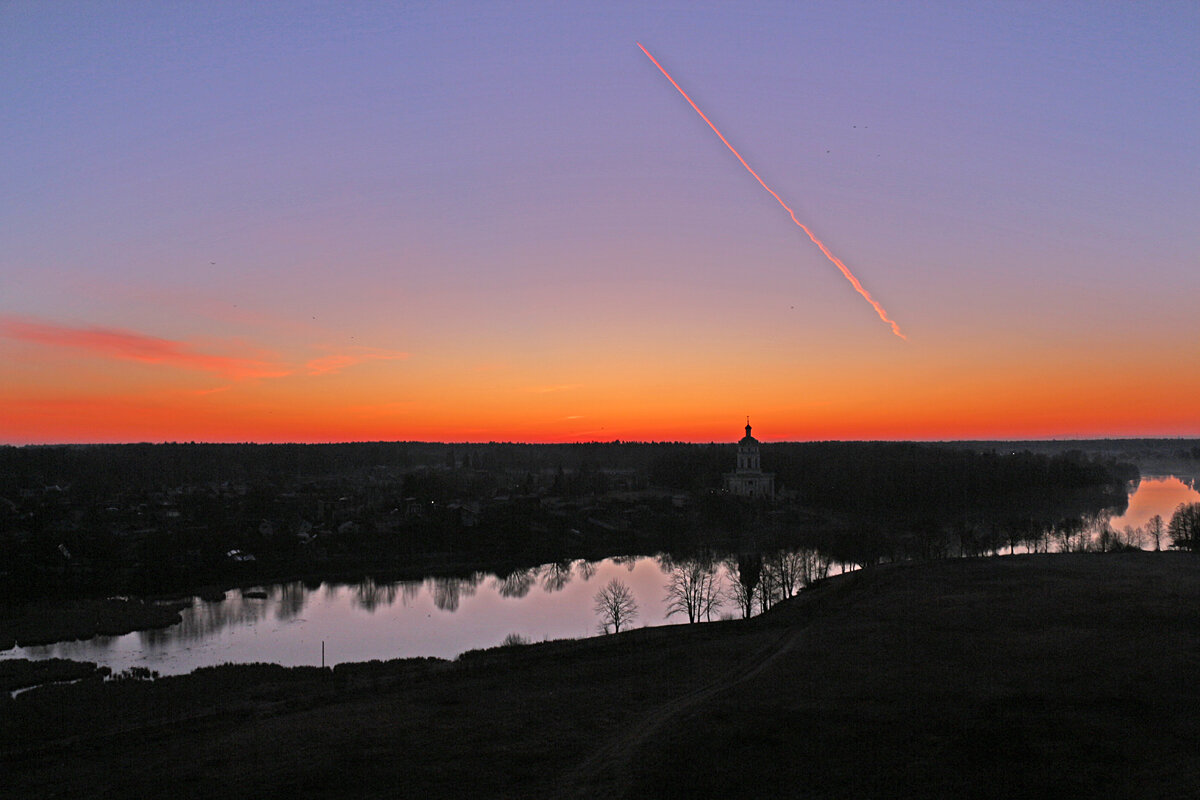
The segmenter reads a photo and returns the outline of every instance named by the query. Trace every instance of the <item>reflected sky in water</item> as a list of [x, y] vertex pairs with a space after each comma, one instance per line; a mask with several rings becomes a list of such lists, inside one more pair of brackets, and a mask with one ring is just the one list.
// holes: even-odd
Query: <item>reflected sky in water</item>
[[[669, 581], [659, 560], [646, 557], [623, 557], [594, 562], [562, 561], [500, 575], [481, 572], [464, 577], [432, 577], [422, 580], [381, 583], [369, 578], [354, 584], [304, 584], [299, 581], [256, 588], [267, 596], [262, 598], [231, 590], [222, 602], [195, 600], [180, 624], [164, 629], [0, 652], [0, 658], [37, 658], [58, 657], [97, 662], [118, 671], [140, 665], [164, 674], [187, 673], [196, 667], [232, 662], [269, 662], [290, 665], [319, 665], [324, 642], [326, 664], [417, 656], [453, 657], [465, 650], [499, 645], [509, 633], [534, 641], [591, 636], [598, 632], [593, 596], [613, 577], [630, 586], [640, 611], [634, 627], [684, 622], [684, 616], [665, 618], [664, 586]], [[1200, 493], [1175, 477], [1155, 477], [1142, 479], [1124, 515], [1111, 519], [1115, 528], [1143, 526], [1154, 513], [1168, 519], [1181, 502], [1200, 502]], [[737, 614], [731, 602], [720, 613]]]
[[1200, 502], [1200, 493], [1178, 477], [1144, 477], [1134, 492], [1130, 494], [1128, 508], [1123, 515], [1112, 518], [1111, 523], [1114, 529], [1121, 529], [1125, 526], [1142, 527], [1156, 514], [1161, 515], [1165, 524], [1169, 522], [1174, 510], [1182, 503]]
[[379, 583], [369, 578], [356, 584], [323, 584], [313, 590], [298, 582], [258, 587], [267, 597], [250, 597], [237, 590], [228, 592], [223, 603], [195, 600], [180, 624], [164, 629], [5, 651], [0, 657], [58, 657], [95, 661], [117, 670], [143, 665], [162, 674], [181, 674], [198, 667], [224, 663], [264, 661], [289, 665], [320, 665], [323, 641], [327, 664], [415, 656], [453, 657], [466, 650], [498, 645], [512, 632], [534, 641], [596, 635], [595, 594], [609, 579], [618, 578], [630, 586], [641, 610], [635, 625], [658, 625], [682, 621], [677, 617], [665, 620], [664, 573], [652, 557], [594, 562], [564, 561], [502, 575], [479, 572], [466, 577], [432, 577], [424, 580]]

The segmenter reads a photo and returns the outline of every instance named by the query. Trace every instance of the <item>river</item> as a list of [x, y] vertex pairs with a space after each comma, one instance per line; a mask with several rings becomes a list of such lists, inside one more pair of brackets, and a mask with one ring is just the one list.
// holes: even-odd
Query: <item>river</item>
[[[681, 614], [668, 618], [664, 587], [669, 579], [663, 564], [653, 557], [550, 564], [504, 576], [480, 572], [468, 578], [431, 578], [408, 582], [305, 585], [298, 582], [259, 587], [257, 592], [229, 591], [222, 602], [195, 600], [182, 613], [182, 622], [169, 628], [87, 640], [11, 649], [0, 653], [0, 658], [65, 658], [96, 662], [117, 672], [133, 667], [144, 667], [164, 675], [186, 673], [198, 667], [227, 663], [272, 662], [290, 666], [313, 665], [418, 656], [453, 657], [467, 650], [500, 645], [510, 634], [532, 641], [590, 636], [598, 632], [594, 598], [598, 590], [614, 578], [630, 587], [639, 610], [634, 626], [687, 622]], [[1142, 527], [1156, 513], [1166, 521], [1181, 502], [1200, 502], [1200, 493], [1178, 477], [1145, 477], [1132, 491], [1126, 512], [1111, 519], [1113, 528]], [[729, 601], [717, 614], [737, 615]]]

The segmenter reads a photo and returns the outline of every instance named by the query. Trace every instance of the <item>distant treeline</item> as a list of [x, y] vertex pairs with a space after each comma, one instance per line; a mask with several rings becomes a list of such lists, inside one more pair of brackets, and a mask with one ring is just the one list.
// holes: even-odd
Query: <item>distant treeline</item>
[[627, 442], [550, 444], [485, 443], [360, 442], [335, 444], [213, 444], [197, 443], [0, 446], [0, 494], [50, 485], [74, 485], [81, 490], [112, 491], [145, 491], [212, 482], [250, 483], [312, 477], [361, 476], [375, 472], [406, 472], [421, 468], [466, 468], [484, 471], [607, 470], [646, 470], [664, 448], [695, 447], [690, 445]]
[[1127, 482], [1138, 477], [1137, 467], [1075, 450], [1056, 454], [1015, 453], [916, 443], [778, 443], [762, 445], [762, 467], [776, 475], [777, 501], [756, 503], [722, 493], [722, 475], [734, 466], [737, 445], [614, 442], [560, 445], [377, 443], [327, 445], [149, 444], [0, 448], [0, 600], [49, 595], [166, 592], [213, 583], [264, 581], [290, 576], [376, 574], [540, 564], [565, 558], [594, 558], [709, 548], [741, 552], [803, 540], [855, 563], [985, 552], [1006, 544], [1043, 542], [1052, 528], [1104, 509], [1124, 509]]
[[[560, 469], [570, 473], [641, 472], [653, 485], [687, 491], [720, 487], [722, 474], [731, 469], [737, 445], [614, 441], [564, 444], [371, 442], [332, 444], [213, 444], [197, 443], [0, 446], [0, 496], [51, 485], [72, 486], [76, 491], [104, 495], [117, 491], [148, 491], [213, 482], [256, 483], [314, 477], [404, 474], [423, 467], [537, 473]], [[867, 481], [881, 487], [914, 479], [920, 488], [944, 491], [951, 484], [975, 481], [968, 489], [987, 491], [996, 479], [1008, 488], [1051, 480], [1057, 486], [1094, 482], [1098, 473], [1082, 468], [1089, 461], [1115, 466], [1114, 452], [1129, 455], [1121, 461], [1136, 461], [1136, 456], [1163, 455], [1200, 459], [1200, 444], [1192, 440], [1100, 440], [1092, 442], [966, 443], [932, 444], [873, 442], [774, 443], [762, 445], [764, 470], [776, 472], [778, 485], [794, 489], [820, 503], [830, 492], [846, 497], [849, 483]], [[1124, 478], [1137, 477], [1129, 466], [1120, 468]], [[971, 475], [952, 474], [965, 467]]]
[[[1026, 451], [1004, 454], [933, 444], [868, 442], [767, 443], [761, 447], [763, 470], [775, 472], [776, 484], [803, 504], [815, 508], [886, 518], [927, 515], [938, 518], [973, 513], [986, 513], [1012, 506], [1014, 500], [1039, 506], [1059, 504], [1065, 496], [1082, 491], [1107, 491], [1139, 477], [1137, 466], [1072, 450], [1050, 456]], [[728, 470], [732, 451], [728, 446], [689, 447], [674, 447], [654, 461], [651, 479], [662, 484], [694, 489], [720, 484], [721, 474]]]

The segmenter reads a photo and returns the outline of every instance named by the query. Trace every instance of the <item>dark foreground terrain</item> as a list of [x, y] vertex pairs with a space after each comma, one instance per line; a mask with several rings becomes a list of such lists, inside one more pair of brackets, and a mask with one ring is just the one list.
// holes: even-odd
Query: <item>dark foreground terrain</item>
[[164, 796], [181, 797], [535, 797], [1200, 797], [1200, 558], [1178, 552], [1004, 557], [881, 567], [835, 578], [754, 620], [641, 630], [589, 640], [512, 647], [467, 654], [455, 662], [410, 660], [322, 669], [257, 666], [217, 668], [155, 681], [82, 682], [34, 689], [11, 700], [0, 694], [0, 770], [6, 795], [15, 797]]

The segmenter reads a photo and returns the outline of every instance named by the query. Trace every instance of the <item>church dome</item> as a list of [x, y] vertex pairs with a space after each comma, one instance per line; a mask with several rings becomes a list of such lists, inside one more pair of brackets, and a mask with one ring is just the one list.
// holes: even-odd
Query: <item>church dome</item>
[[746, 435], [739, 441], [739, 445], [749, 445], [751, 444], [756, 445], [760, 443], [751, 434], [751, 426], [748, 421], [745, 427]]

